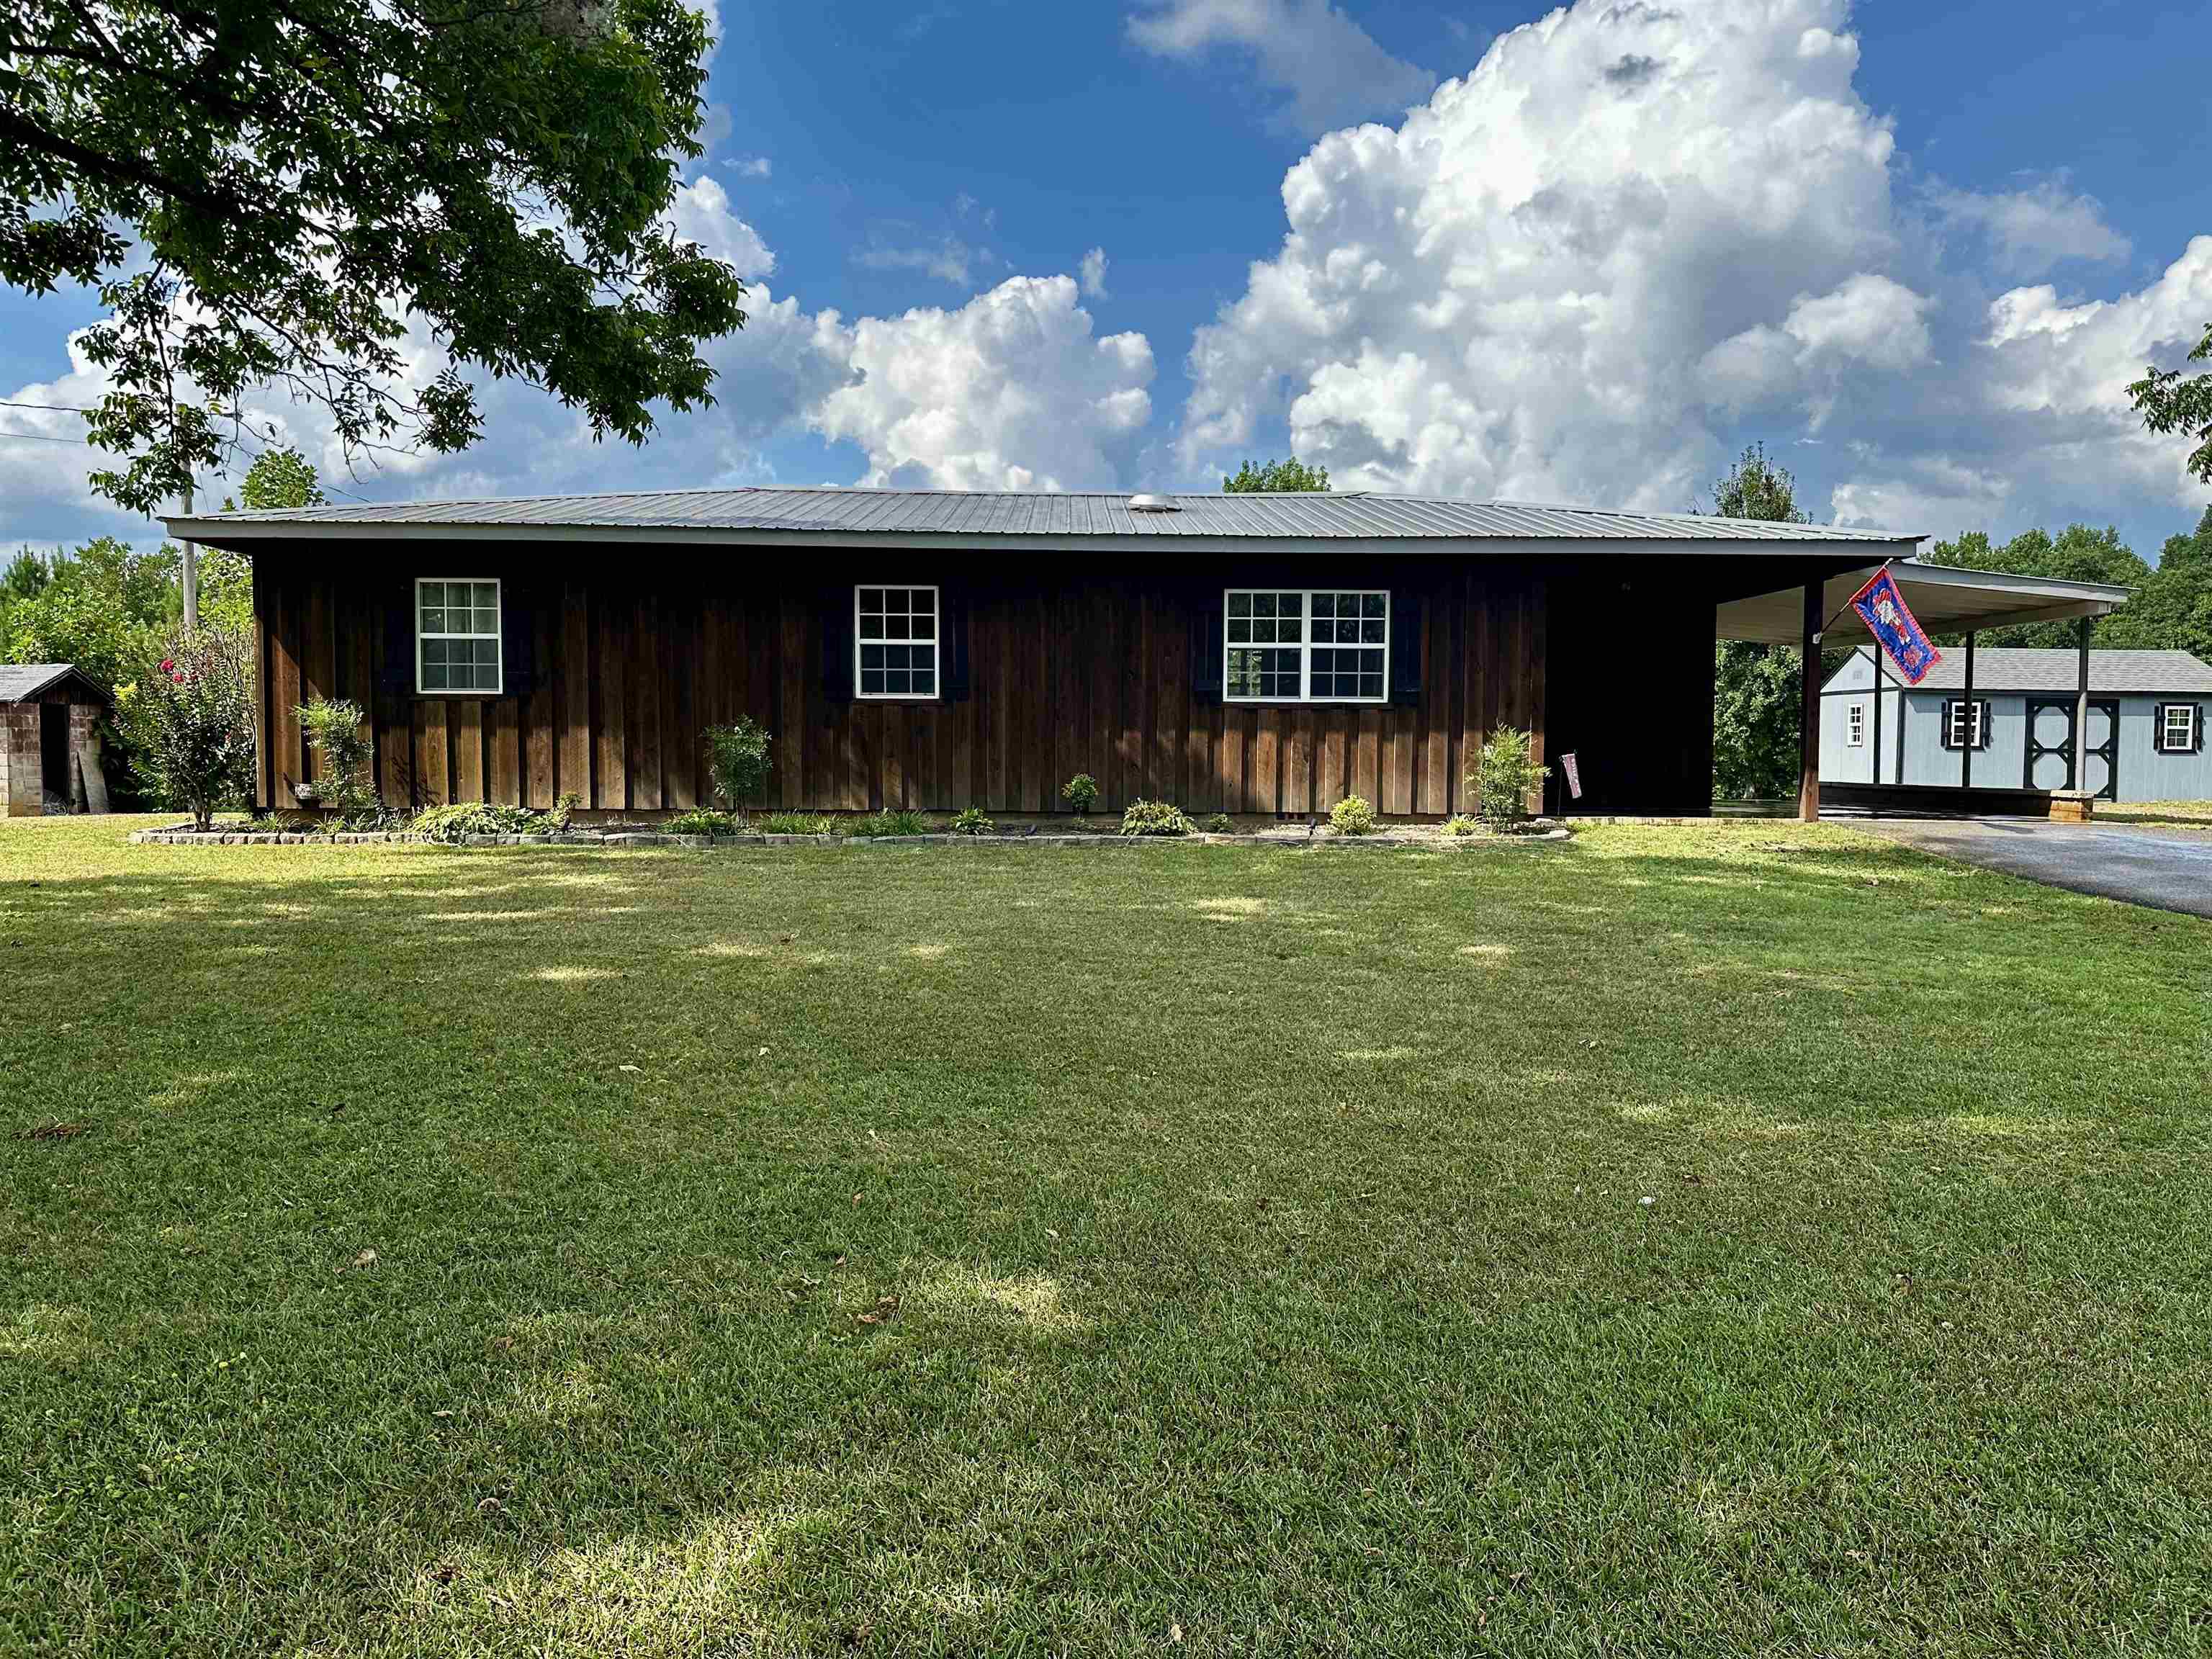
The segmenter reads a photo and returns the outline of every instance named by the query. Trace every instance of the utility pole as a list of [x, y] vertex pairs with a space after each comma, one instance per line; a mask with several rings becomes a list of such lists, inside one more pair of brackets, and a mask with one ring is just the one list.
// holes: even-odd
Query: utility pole
[[[189, 538], [181, 543], [182, 567], [183, 619], [186, 629], [197, 629], [198, 617], [198, 545]], [[193, 510], [193, 490], [189, 483], [182, 494], [183, 514], [189, 519]]]

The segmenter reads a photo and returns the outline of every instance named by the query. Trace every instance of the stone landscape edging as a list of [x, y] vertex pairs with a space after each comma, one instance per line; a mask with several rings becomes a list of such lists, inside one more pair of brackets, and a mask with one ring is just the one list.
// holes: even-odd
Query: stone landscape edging
[[290, 830], [225, 830], [201, 832], [181, 825], [131, 832], [132, 844], [196, 847], [407, 844], [469, 848], [525, 846], [598, 847], [679, 847], [703, 850], [750, 846], [828, 846], [859, 848], [951, 846], [1116, 847], [1149, 844], [1306, 848], [1388, 848], [1456, 851], [1473, 846], [1541, 844], [1568, 840], [1572, 832], [1564, 826], [1519, 835], [1455, 837], [1378, 835], [1354, 836], [1198, 832], [1186, 836], [1134, 836], [1095, 833], [969, 836], [943, 833], [884, 837], [763, 834], [708, 836], [641, 831], [595, 835], [574, 831], [473, 835], [447, 842], [411, 831], [343, 831], [329, 834]]

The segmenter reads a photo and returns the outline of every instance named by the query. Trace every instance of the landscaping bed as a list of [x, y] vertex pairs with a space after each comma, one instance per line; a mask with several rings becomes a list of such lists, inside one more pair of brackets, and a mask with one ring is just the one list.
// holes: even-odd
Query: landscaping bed
[[473, 834], [451, 838], [411, 830], [320, 830], [220, 824], [205, 831], [181, 823], [133, 831], [130, 840], [139, 844], [223, 846], [439, 844], [465, 846], [682, 847], [702, 849], [754, 846], [846, 846], [849, 847], [994, 846], [1073, 847], [1191, 845], [1455, 849], [1477, 845], [1534, 844], [1567, 840], [1572, 832], [1565, 823], [1539, 820], [1516, 832], [1448, 834], [1433, 826], [1396, 826], [1363, 835], [1345, 835], [1324, 826], [1298, 826], [1245, 833], [1200, 831], [1182, 836], [1125, 835], [1049, 826], [980, 833], [939, 831], [886, 836], [768, 833], [675, 834], [647, 824], [574, 825], [561, 830]]

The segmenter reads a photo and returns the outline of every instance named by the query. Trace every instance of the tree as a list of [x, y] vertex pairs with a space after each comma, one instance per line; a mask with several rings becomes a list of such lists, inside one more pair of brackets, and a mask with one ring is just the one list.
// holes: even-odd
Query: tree
[[[88, 421], [87, 435], [124, 463], [93, 475], [94, 486], [126, 508], [145, 512], [186, 489], [246, 436], [245, 395], [266, 385], [322, 407], [348, 454], [400, 441], [450, 452], [478, 436], [481, 413], [462, 367], [532, 380], [585, 413], [594, 433], [642, 442], [657, 399], [681, 410], [713, 401], [699, 343], [742, 325], [744, 288], [734, 270], [676, 236], [666, 219], [703, 114], [705, 19], [678, 0], [16, 0], [0, 29], [0, 281], [40, 293], [68, 281], [97, 288], [109, 314], [81, 337], [113, 386]], [[405, 380], [409, 320], [418, 319], [451, 361], [428, 386]]]
[[287, 510], [325, 504], [326, 499], [320, 485], [315, 467], [295, 448], [280, 447], [265, 451], [252, 462], [241, 484], [240, 496], [246, 509], [257, 511]]
[[1280, 462], [1272, 459], [1263, 466], [1256, 467], [1248, 459], [1234, 477], [1224, 477], [1222, 488], [1225, 493], [1300, 492], [1328, 492], [1331, 489], [1326, 467], [1314, 468], [1303, 465], [1294, 455]]
[[[2163, 370], [2147, 365], [2144, 377], [2126, 387], [2134, 408], [2142, 415], [2148, 430], [2162, 434], [2179, 432], [2197, 443], [2186, 462], [2190, 472], [2203, 482], [2212, 483], [2212, 373], [2185, 377], [2182, 370]], [[2212, 325], [2208, 325], [2202, 340], [2189, 355], [2190, 362], [2212, 360]]]
[[[1714, 793], [1718, 799], [1772, 799], [1795, 794], [1800, 780], [1802, 714], [1800, 670], [1802, 653], [1796, 648], [1733, 641], [1716, 644]], [[1711, 512], [1724, 517], [1796, 523], [1810, 521], [1795, 503], [1795, 476], [1765, 457], [1762, 443], [1748, 446], [1711, 488]]]

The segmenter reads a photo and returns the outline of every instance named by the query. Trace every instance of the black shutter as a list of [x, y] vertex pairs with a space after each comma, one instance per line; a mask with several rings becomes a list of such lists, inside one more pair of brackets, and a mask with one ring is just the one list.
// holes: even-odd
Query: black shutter
[[2192, 752], [2202, 753], [2204, 748], [2206, 716], [2207, 711], [2204, 706], [2200, 704], [2196, 707], [2196, 716], [2194, 723], [2194, 740]]
[[380, 677], [380, 688], [388, 696], [402, 697], [414, 695], [416, 684], [416, 643], [415, 580], [411, 577], [392, 586], [386, 596], [385, 626], [385, 647]]
[[1218, 603], [1201, 604], [1192, 613], [1189, 654], [1192, 702], [1199, 706], [1213, 706], [1223, 702], [1224, 686], [1224, 628], [1223, 611]]
[[1977, 750], [1987, 750], [1990, 744], [1993, 720], [1993, 704], [1988, 700], [1978, 700], [1979, 715]]
[[537, 672], [534, 620], [535, 592], [528, 584], [508, 580], [501, 583], [501, 650], [504, 696], [526, 699], [534, 694]]
[[1939, 735], [1940, 746], [1946, 750], [1954, 750], [1954, 711], [1958, 706], [1956, 700], [1946, 699], [1942, 705], [1942, 720]]
[[940, 586], [940, 696], [945, 702], [965, 702], [971, 695], [969, 629], [969, 597], [965, 583], [948, 582]]
[[855, 698], [854, 627], [855, 590], [851, 585], [824, 588], [818, 601], [822, 607], [823, 645], [822, 684], [824, 699], [832, 703], [853, 702]]
[[1394, 706], [1418, 707], [1422, 696], [1422, 605], [1419, 592], [1400, 587], [1391, 592], [1389, 617], [1391, 672], [1390, 702]]

